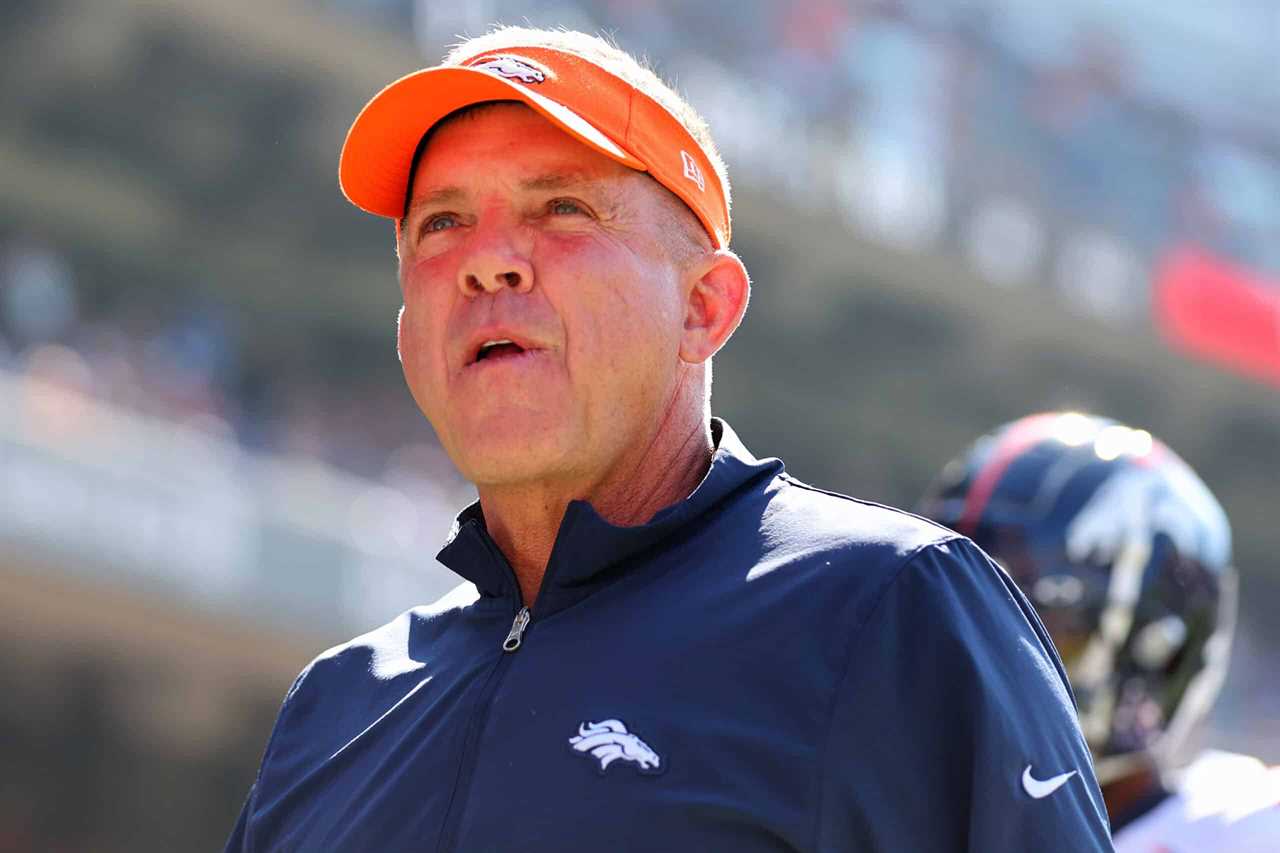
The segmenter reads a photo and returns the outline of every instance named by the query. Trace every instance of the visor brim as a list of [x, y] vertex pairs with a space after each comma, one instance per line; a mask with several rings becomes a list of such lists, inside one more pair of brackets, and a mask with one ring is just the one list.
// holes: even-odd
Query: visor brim
[[521, 84], [486, 71], [463, 67], [436, 68], [415, 72], [388, 85], [363, 108], [349, 131], [339, 159], [339, 184], [345, 196], [356, 206], [371, 213], [397, 219], [403, 215], [412, 159], [422, 137], [443, 118], [467, 106], [492, 101], [518, 101], [527, 104], [572, 137], [624, 165], [645, 172], [646, 165], [572, 109]]

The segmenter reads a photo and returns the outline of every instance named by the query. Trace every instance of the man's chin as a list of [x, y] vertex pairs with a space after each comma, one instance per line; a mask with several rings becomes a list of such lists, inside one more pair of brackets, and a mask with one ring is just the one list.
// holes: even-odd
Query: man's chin
[[540, 441], [528, 435], [505, 437], [488, 433], [482, 440], [471, 441], [455, 461], [459, 469], [468, 480], [480, 488], [511, 486], [554, 479], [572, 458], [572, 446], [568, 447], [551, 436], [542, 436]]
[[487, 459], [472, 467], [469, 472], [464, 472], [465, 478], [475, 486], [482, 494], [486, 492], [532, 486], [541, 483], [549, 483], [557, 478], [558, 469], [555, 465], [538, 464], [536, 460], [517, 460]]

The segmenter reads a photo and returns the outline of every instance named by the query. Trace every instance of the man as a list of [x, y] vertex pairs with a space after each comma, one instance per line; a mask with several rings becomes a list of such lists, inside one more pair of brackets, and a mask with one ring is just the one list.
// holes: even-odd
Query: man
[[737, 327], [748, 301], [748, 274], [731, 251], [728, 180], [705, 126], [688, 105], [626, 54], [583, 34], [507, 28], [461, 45], [438, 67], [407, 76], [381, 91], [356, 118], [341, 155], [340, 185], [357, 206], [396, 220], [403, 305], [398, 348], [409, 388], [455, 463], [477, 487], [480, 501], [463, 511], [439, 559], [469, 582], [440, 601], [318, 657], [290, 689], [228, 850], [264, 851], [1109, 851], [1104, 810], [1060, 665], [1027, 603], [983, 554], [960, 536], [903, 513], [824, 492], [790, 479], [776, 459], [756, 459], [709, 409], [710, 359]]
[[1230, 564], [1230, 529], [1219, 503], [1191, 468], [1150, 434], [1107, 419], [1074, 413], [1050, 413], [1026, 417], [997, 429], [948, 466], [922, 499], [923, 513], [970, 536], [1005, 567], [1034, 603], [1068, 667], [1114, 831], [1115, 848], [1122, 853], [1261, 853], [1280, 849], [1280, 771], [1247, 756], [1207, 751], [1181, 773], [1167, 778], [1161, 773], [1189, 729], [1205, 714], [1223, 680], [1235, 612], [1235, 575]]

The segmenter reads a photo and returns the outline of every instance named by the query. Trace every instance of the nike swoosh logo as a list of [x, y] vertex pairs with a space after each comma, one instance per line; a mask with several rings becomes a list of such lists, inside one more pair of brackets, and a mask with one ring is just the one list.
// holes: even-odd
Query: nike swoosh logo
[[1032, 766], [1028, 765], [1022, 775], [1022, 783], [1025, 790], [1032, 798], [1039, 799], [1049, 796], [1068, 781], [1073, 776], [1078, 772], [1074, 770], [1043, 780], [1036, 780], [1031, 773]]

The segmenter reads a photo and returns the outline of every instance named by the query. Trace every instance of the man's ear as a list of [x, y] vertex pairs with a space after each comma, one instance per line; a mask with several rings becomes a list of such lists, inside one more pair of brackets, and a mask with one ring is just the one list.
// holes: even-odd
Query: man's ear
[[679, 352], [680, 358], [687, 363], [703, 363], [712, 357], [727, 341], [740, 324], [749, 300], [750, 284], [747, 272], [739, 257], [727, 248], [707, 255], [702, 261], [695, 263], [688, 274], [694, 279], [687, 298], [684, 329]]

